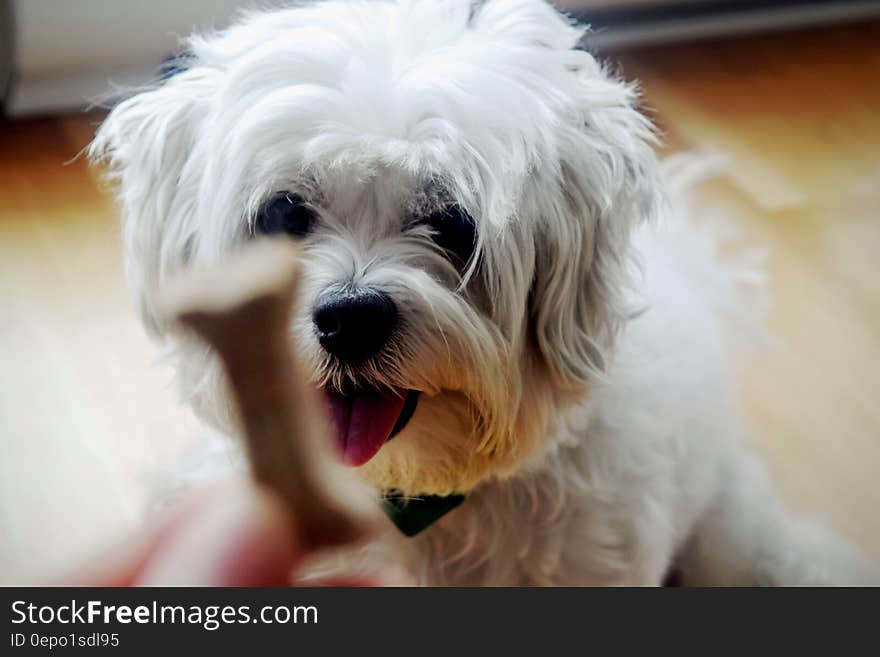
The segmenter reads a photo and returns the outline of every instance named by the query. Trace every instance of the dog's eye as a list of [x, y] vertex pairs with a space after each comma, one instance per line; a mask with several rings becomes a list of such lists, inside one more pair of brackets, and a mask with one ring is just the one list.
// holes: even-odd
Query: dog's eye
[[255, 231], [260, 234], [271, 235], [284, 233], [296, 237], [302, 237], [308, 234], [312, 228], [316, 217], [315, 211], [300, 197], [294, 194], [280, 194], [267, 201], [258, 212], [255, 223]]
[[424, 223], [431, 227], [434, 232], [432, 236], [435, 243], [448, 254], [451, 260], [458, 266], [463, 266], [467, 264], [472, 256], [476, 245], [476, 226], [471, 216], [465, 209], [458, 205], [450, 205], [424, 219]]

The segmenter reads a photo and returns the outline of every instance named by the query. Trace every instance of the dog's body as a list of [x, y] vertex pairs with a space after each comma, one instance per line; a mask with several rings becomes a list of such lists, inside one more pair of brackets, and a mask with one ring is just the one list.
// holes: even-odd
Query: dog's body
[[[620, 332], [604, 382], [558, 422], [546, 453], [511, 478], [484, 483], [469, 496], [467, 503], [413, 541], [410, 567], [425, 581], [449, 584], [564, 585], [657, 585], [674, 572], [685, 585], [810, 585], [866, 583], [871, 576], [854, 550], [819, 523], [793, 517], [782, 507], [763, 466], [743, 444], [732, 387], [731, 358], [743, 345], [733, 333], [747, 340], [754, 335], [727, 313], [749, 313], [750, 293], [733, 289], [737, 271], [715, 263], [716, 288], [697, 277], [714, 275], [705, 268], [710, 262], [692, 249], [711, 245], [712, 235], [694, 236], [673, 225], [682, 217], [666, 217], [665, 226], [645, 228], [637, 238], [644, 274], [642, 293], [647, 309]], [[714, 294], [724, 294], [727, 307], [720, 306]]]
[[[411, 496], [468, 493], [466, 503], [402, 546], [409, 569], [427, 584], [659, 584], [674, 567], [688, 584], [760, 584], [861, 583], [868, 572], [850, 546], [820, 527], [791, 518], [780, 505], [761, 468], [741, 444], [728, 371], [733, 326], [744, 312], [729, 270], [713, 261], [712, 244], [663, 197], [669, 178], [655, 162], [650, 125], [635, 108], [635, 91], [607, 74], [590, 55], [574, 48], [583, 33], [540, 0], [331, 2], [252, 15], [222, 34], [192, 40], [189, 68], [163, 84], [125, 101], [112, 112], [93, 145], [93, 155], [108, 158], [121, 187], [129, 273], [149, 328], [165, 336], [155, 308], [155, 290], [178, 268], [215, 265], [252, 233], [285, 233], [304, 244], [303, 308], [291, 330], [315, 383], [326, 393], [343, 458], [379, 489]], [[231, 418], [217, 363], [190, 341], [173, 338], [182, 388], [200, 415], [226, 430]]]
[[[859, 584], [874, 580], [856, 551], [818, 522], [792, 517], [781, 505], [762, 464], [742, 443], [730, 368], [732, 357], [756, 338], [754, 264], [748, 256], [738, 263], [716, 259], [721, 225], [693, 220], [680, 193], [656, 226], [645, 226], [633, 239], [642, 267], [641, 301], [646, 309], [619, 333], [605, 380], [559, 421], [546, 451], [513, 477], [484, 483], [469, 495], [468, 502], [410, 543], [410, 569], [426, 582], [475, 585], [658, 585], [673, 572], [686, 585], [794, 585]], [[713, 169], [709, 161], [667, 161], [664, 186], [686, 194], [698, 172]]]

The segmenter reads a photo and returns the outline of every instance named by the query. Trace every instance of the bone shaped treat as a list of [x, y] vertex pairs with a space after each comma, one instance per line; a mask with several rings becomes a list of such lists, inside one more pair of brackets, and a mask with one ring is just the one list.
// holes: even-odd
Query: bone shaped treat
[[295, 540], [309, 548], [328, 547], [361, 541], [378, 528], [378, 506], [360, 483], [333, 455], [325, 416], [314, 389], [305, 382], [291, 343], [290, 325], [300, 272], [297, 248], [287, 240], [263, 240], [248, 245], [228, 259], [222, 268], [208, 273], [186, 273], [170, 283], [162, 293], [164, 314], [204, 340], [221, 359], [235, 403], [254, 479], [279, 494], [288, 508]]

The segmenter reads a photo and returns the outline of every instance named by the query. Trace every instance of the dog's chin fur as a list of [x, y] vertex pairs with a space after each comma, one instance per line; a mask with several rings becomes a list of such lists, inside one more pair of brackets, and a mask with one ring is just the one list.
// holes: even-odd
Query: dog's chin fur
[[[664, 181], [654, 154], [652, 125], [637, 109], [637, 93], [577, 46], [584, 30], [540, 0], [382, 0], [375, 2], [333, 1], [245, 14], [228, 30], [189, 38], [187, 69], [121, 102], [108, 116], [90, 150], [94, 159], [107, 162], [123, 207], [127, 272], [147, 327], [170, 346], [184, 394], [202, 416], [221, 429], [231, 429], [230, 408], [219, 367], [203, 349], [170, 332], [156, 312], [156, 292], [177, 269], [214, 267], [252, 235], [259, 207], [279, 191], [306, 198], [319, 218], [302, 243], [304, 278], [292, 335], [316, 386], [340, 388], [353, 383], [371, 388], [421, 391], [413, 419], [359, 471], [378, 487], [414, 495], [473, 491], [472, 500], [428, 532], [421, 547], [435, 551], [434, 581], [656, 583], [686, 548], [694, 555], [686, 570], [706, 582], [847, 580], [853, 569], [810, 565], [782, 556], [792, 535], [779, 536], [765, 516], [751, 525], [736, 518], [750, 504], [769, 510], [773, 489], [761, 484], [739, 449], [727, 395], [721, 322], [705, 318], [706, 300], [730, 289], [691, 290], [690, 276], [718, 277], [719, 268], [686, 272], [692, 227], [680, 229], [673, 265], [663, 265], [661, 242], [644, 227], [660, 213]], [[312, 309], [322, 293], [352, 285], [385, 292], [399, 309], [400, 326], [381, 352], [358, 366], [342, 365], [320, 347], [311, 322]], [[476, 253], [466, 266], [457, 266], [419, 220], [451, 202], [467, 209], [477, 228]], [[501, 572], [483, 568], [493, 551], [508, 555]], [[691, 300], [675, 314], [667, 310], [683, 297]]]
[[495, 435], [482, 429], [483, 425], [466, 396], [460, 392], [444, 391], [421, 402], [417, 414], [401, 435], [384, 446], [374, 458], [362, 467], [363, 475], [382, 490], [396, 490], [413, 497], [426, 493], [443, 495], [469, 491], [489, 477], [505, 477], [519, 471], [546, 448], [548, 437], [555, 435], [555, 422], [568, 405], [557, 405], [547, 396], [548, 386], [530, 387], [541, 378], [536, 375], [533, 380], [524, 382], [519, 407], [510, 409], [515, 420]]

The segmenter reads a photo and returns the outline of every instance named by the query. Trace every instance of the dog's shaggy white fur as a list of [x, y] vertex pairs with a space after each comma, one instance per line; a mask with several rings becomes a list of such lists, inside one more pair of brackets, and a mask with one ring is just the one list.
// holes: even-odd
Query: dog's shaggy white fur
[[[120, 188], [128, 273], [148, 327], [173, 345], [182, 388], [200, 415], [224, 430], [231, 421], [218, 366], [201, 348], [169, 333], [156, 314], [155, 294], [168, 275], [183, 267], [215, 266], [257, 229], [260, 208], [280, 193], [296, 195], [316, 217], [302, 240], [306, 278], [293, 335], [318, 386], [339, 391], [352, 384], [378, 390], [422, 392], [412, 421], [359, 470], [380, 490], [395, 489], [409, 496], [468, 492], [466, 503], [405, 545], [408, 568], [424, 582], [466, 584], [660, 584], [673, 568], [691, 584], [838, 584], [867, 582], [870, 574], [854, 550], [822, 526], [792, 517], [781, 505], [761, 466], [741, 444], [731, 388], [729, 328], [741, 307], [731, 271], [718, 264], [697, 223], [677, 216], [663, 194], [681, 163], [657, 165], [651, 123], [636, 109], [637, 93], [577, 46], [584, 32], [541, 0], [392, 0], [372, 2], [340, 0], [247, 14], [228, 31], [190, 38], [187, 70], [122, 102], [110, 113], [91, 148], [93, 158], [107, 160]], [[344, 362], [321, 348], [311, 313], [324, 294], [344, 287], [383, 292], [398, 307], [398, 327], [380, 352], [359, 363]], [[466, 266], [438, 247], [437, 227], [421, 221], [452, 205], [474, 222], [476, 245]]]

